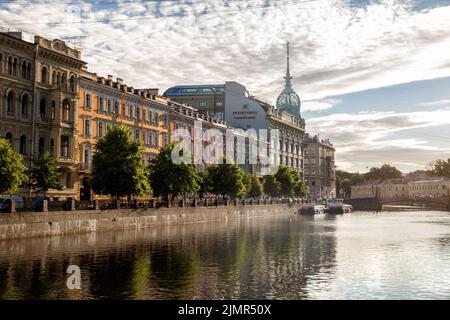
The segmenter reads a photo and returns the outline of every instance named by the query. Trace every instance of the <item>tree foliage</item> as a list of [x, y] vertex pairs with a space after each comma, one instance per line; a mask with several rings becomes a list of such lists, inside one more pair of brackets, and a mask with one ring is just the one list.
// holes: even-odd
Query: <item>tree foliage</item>
[[385, 164], [378, 168], [376, 167], [371, 168], [370, 171], [364, 174], [364, 179], [367, 180], [392, 179], [397, 178], [401, 178], [402, 176], [402, 172], [395, 167]]
[[38, 155], [36, 159], [33, 162], [33, 167], [30, 173], [30, 183], [32, 188], [36, 191], [43, 194], [45, 196], [48, 190], [51, 189], [61, 190], [62, 188], [59, 182], [59, 178], [60, 174], [56, 170], [57, 157], [50, 155], [47, 151]]
[[434, 176], [446, 177], [450, 178], [450, 157], [447, 161], [445, 160], [438, 160], [433, 163], [432, 164], [432, 169], [428, 173]]
[[247, 190], [247, 196], [251, 198], [258, 198], [262, 195], [263, 191], [263, 186], [261, 182], [259, 177], [254, 174], [246, 174], [249, 178], [250, 182], [248, 185]]
[[132, 140], [130, 130], [123, 126], [117, 126], [108, 131], [106, 135], [98, 140], [95, 153], [92, 160], [92, 185], [94, 192], [102, 194], [108, 194], [116, 198], [123, 196], [140, 195], [147, 195], [151, 193], [151, 189], [148, 180], [148, 172], [143, 163], [143, 148], [141, 144]]
[[12, 193], [16, 192], [20, 185], [24, 183], [27, 179], [26, 173], [27, 169], [22, 163], [23, 157], [15, 152], [9, 141], [4, 139], [0, 139], [0, 194], [8, 193]]
[[279, 197], [281, 193], [281, 182], [277, 181], [274, 175], [268, 175], [264, 177], [264, 193], [272, 197]]
[[187, 192], [195, 192], [199, 190], [202, 184], [202, 177], [198, 175], [195, 166], [192, 164], [187, 164], [183, 162], [179, 164], [175, 164], [172, 160], [172, 152], [175, 147], [180, 147], [180, 151], [182, 154], [183, 150], [178, 142], [173, 142], [161, 149], [159, 154], [153, 159], [149, 167], [150, 171], [150, 180], [154, 195], [159, 196], [163, 196], [168, 199], [169, 195], [174, 197]]
[[214, 194], [223, 196], [227, 195], [231, 197], [243, 197], [246, 192], [245, 178], [245, 174], [243, 170], [237, 164], [233, 163], [228, 163], [224, 162], [224, 163], [215, 164], [208, 167], [205, 173], [206, 183], [208, 191]]

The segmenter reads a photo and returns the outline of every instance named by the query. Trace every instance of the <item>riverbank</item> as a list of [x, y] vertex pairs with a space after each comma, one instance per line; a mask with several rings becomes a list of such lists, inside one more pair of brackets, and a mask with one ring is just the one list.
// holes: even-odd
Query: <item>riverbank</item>
[[281, 215], [286, 215], [297, 213], [300, 208], [299, 204], [290, 205], [286, 204], [267, 204], [265, 205], [243, 205], [212, 207], [205, 207], [157, 208], [95, 210], [36, 212], [5, 214], [0, 215], [0, 240], [21, 238], [72, 234], [103, 231], [137, 229], [169, 224], [177, 224], [216, 221], [249, 217]]

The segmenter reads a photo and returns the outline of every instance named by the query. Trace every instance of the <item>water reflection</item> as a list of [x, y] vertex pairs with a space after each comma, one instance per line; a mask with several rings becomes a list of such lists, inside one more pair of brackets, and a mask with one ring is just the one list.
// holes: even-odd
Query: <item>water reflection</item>
[[[449, 252], [450, 218], [444, 213], [391, 213], [382, 215], [364, 214], [307, 217], [289, 216], [260, 219], [246, 219], [111, 232], [94, 233], [82, 235], [17, 240], [0, 242], [0, 299], [9, 299], [239, 299], [378, 298], [450, 297]], [[66, 267], [72, 264], [79, 265], [82, 273], [81, 290], [67, 290], [66, 285]], [[445, 269], [446, 275], [437, 277], [435, 268]], [[434, 273], [420, 276], [419, 268]]]

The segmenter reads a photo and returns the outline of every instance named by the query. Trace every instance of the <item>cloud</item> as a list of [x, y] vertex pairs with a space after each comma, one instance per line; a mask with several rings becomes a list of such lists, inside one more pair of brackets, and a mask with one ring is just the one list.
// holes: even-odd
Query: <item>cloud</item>
[[441, 99], [443, 100], [430, 101], [418, 103], [417, 106], [424, 107], [441, 107], [450, 106], [450, 99]]
[[384, 112], [345, 113], [329, 115], [308, 120], [308, 132], [320, 132], [321, 137], [329, 137], [336, 147], [336, 157], [338, 166], [344, 168], [350, 168], [363, 171], [367, 167], [378, 166], [385, 163], [398, 164], [401, 169], [407, 171], [416, 167], [425, 167], [433, 160], [450, 156], [450, 139], [446, 136], [431, 136], [415, 129], [419, 129], [450, 125], [450, 109], [441, 109], [433, 111], [414, 112], [406, 113]]
[[333, 107], [341, 101], [334, 99], [323, 99], [321, 100], [317, 100], [303, 101], [301, 107], [302, 112], [319, 112], [333, 108]]
[[0, 12], [5, 28], [13, 25], [53, 39], [83, 35], [83, 58], [88, 62], [90, 69], [101, 74], [112, 74], [123, 78], [133, 87], [159, 87], [163, 89], [175, 84], [186, 83], [222, 83], [228, 80], [234, 80], [247, 85], [253, 94], [273, 103], [282, 88], [285, 69], [285, 40], [291, 42], [291, 68], [294, 88], [298, 91], [303, 101], [318, 100], [331, 96], [417, 80], [434, 78], [450, 74], [450, 57], [448, 53], [450, 46], [450, 5], [415, 11], [411, 1], [392, 0], [372, 2], [364, 6], [350, 6], [348, 0], [320, 1], [293, 0], [289, 1], [259, 0], [250, 2], [242, 1], [147, 1], [141, 2], [122, 0], [114, 5], [79, 1], [70, 4], [40, 1], [23, 3], [0, 3]]

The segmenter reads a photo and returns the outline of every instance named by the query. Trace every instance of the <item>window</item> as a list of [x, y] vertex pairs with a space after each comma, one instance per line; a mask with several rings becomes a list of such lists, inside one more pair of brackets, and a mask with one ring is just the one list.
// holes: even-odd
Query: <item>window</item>
[[155, 141], [154, 145], [157, 147], [159, 147], [159, 132], [155, 132]]
[[140, 131], [141, 130], [137, 129], [135, 131], [135, 141], [139, 142], [140, 140]]
[[48, 71], [46, 66], [44, 66], [42, 67], [41, 76], [41, 82], [47, 84], [48, 82]]
[[31, 63], [28, 63], [27, 70], [27, 79], [30, 80], [31, 80]]
[[17, 58], [14, 58], [13, 63], [13, 74], [16, 75], [17, 75], [17, 64], [18, 62]]
[[53, 119], [54, 121], [56, 114], [56, 109], [55, 102], [53, 99], [51, 107], [51, 119]]
[[63, 121], [70, 121], [70, 106], [68, 101], [66, 100], [64, 100], [63, 103]]
[[139, 122], [140, 118], [140, 108], [138, 107], [136, 107], [136, 118]]
[[91, 107], [91, 94], [87, 93], [85, 97], [85, 108], [90, 109]]
[[216, 107], [223, 107], [223, 101], [217, 101], [216, 103]]
[[125, 103], [123, 103], [122, 106], [122, 117], [125, 117], [126, 115], [127, 107]]
[[45, 149], [45, 140], [42, 136], [39, 140], [38, 149], [39, 154], [40, 154], [44, 153]]
[[148, 133], [148, 144], [151, 146], [155, 145], [153, 143], [153, 133], [154, 132], [150, 131]]
[[199, 101], [198, 106], [198, 107], [203, 108], [201, 107], [206, 107], [207, 105], [205, 101]]
[[25, 94], [22, 96], [21, 107], [21, 112], [22, 116], [27, 116], [28, 114], [28, 96], [29, 95]]
[[143, 144], [144, 146], [148, 145], [146, 143], [146, 136], [147, 136], [145, 132], [144, 130], [142, 136]]
[[54, 154], [54, 139], [51, 139], [50, 142], [50, 152], [53, 156]]
[[85, 147], [84, 154], [84, 163], [89, 164], [90, 162], [90, 151], [88, 147]]
[[13, 140], [12, 135], [11, 133], [7, 133], [5, 136], [5, 139], [9, 141], [11, 144], [11, 145], [13, 144]]
[[103, 97], [99, 97], [98, 102], [98, 111], [99, 113], [103, 113], [104, 111], [104, 101]]
[[20, 138], [20, 154], [25, 155], [26, 153], [26, 136], [24, 135], [23, 134]]
[[169, 124], [169, 118], [167, 113], [165, 113], [164, 116], [164, 121], [163, 119], [164, 123], [164, 127], [167, 128]]
[[61, 138], [60, 149], [61, 157], [69, 157], [69, 136], [66, 136], [62, 135]]
[[12, 57], [8, 57], [8, 74], [12, 75], [13, 73], [13, 66]]
[[133, 116], [133, 107], [131, 104], [129, 107], [129, 117], [132, 118]]
[[46, 117], [46, 103], [45, 99], [41, 99], [40, 103], [40, 107], [39, 110], [41, 119], [45, 119]]
[[103, 124], [102, 122], [98, 122], [98, 137], [102, 137], [103, 135]]
[[75, 92], [76, 90], [75, 76], [72, 75], [70, 78], [69, 84], [70, 86], [70, 90], [71, 92]]
[[112, 103], [110, 99], [108, 99], [107, 102], [107, 113], [110, 114], [112, 110], [112, 105], [111, 105]]
[[166, 147], [168, 144], [168, 134], [164, 133], [163, 136], [163, 147]]
[[156, 125], [159, 125], [159, 113], [157, 112], [155, 112], [155, 116], [154, 121]]
[[12, 91], [10, 91], [7, 96], [7, 113], [14, 113], [14, 95]]
[[149, 110], [148, 115], [148, 121], [151, 122], [152, 122], [152, 112], [153, 111]]
[[216, 113], [215, 114], [215, 118], [219, 120], [224, 120], [224, 113], [222, 112], [218, 112]]
[[23, 78], [27, 79], [27, 63], [24, 61], [23, 60], [21, 73], [22, 77]]
[[117, 117], [119, 114], [119, 102], [117, 101], [115, 101], [114, 108], [114, 113]]
[[84, 124], [84, 136], [88, 138], [90, 137], [90, 121], [89, 119], [85, 119]]

